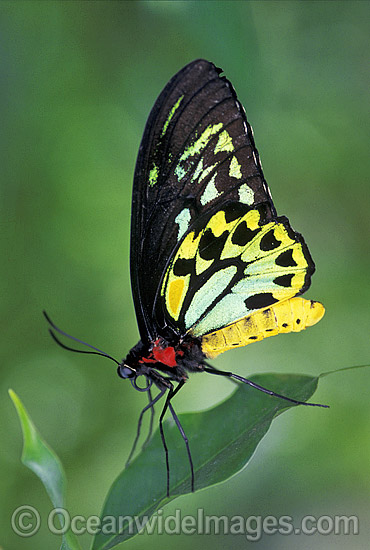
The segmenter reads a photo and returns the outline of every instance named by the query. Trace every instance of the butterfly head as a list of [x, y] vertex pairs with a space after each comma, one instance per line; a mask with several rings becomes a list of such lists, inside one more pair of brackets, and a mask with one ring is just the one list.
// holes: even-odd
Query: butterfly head
[[[132, 386], [137, 390], [141, 392], [145, 392], [149, 390], [152, 385], [153, 381], [148, 374], [147, 369], [139, 368], [136, 369], [130, 366], [123, 361], [117, 368], [117, 372], [119, 377], [125, 379], [130, 379]], [[145, 381], [144, 385], [137, 382], [139, 377], [144, 377]]]
[[[117, 372], [119, 377], [125, 379], [129, 379], [136, 390], [140, 391], [146, 391], [152, 386], [152, 381], [150, 378], [150, 368], [142, 362], [144, 346], [141, 341], [132, 349], [131, 349], [127, 356], [118, 365]], [[137, 383], [138, 378], [142, 379], [143, 376], [145, 380], [144, 386]]]
[[143, 349], [143, 345], [141, 340], [136, 346], [132, 348], [128, 354], [118, 365], [117, 372], [119, 377], [125, 379], [135, 379], [142, 374], [145, 374], [142, 367], [141, 360]]
[[118, 376], [124, 379], [130, 379], [135, 378], [138, 374], [135, 368], [130, 367], [123, 362], [118, 366], [117, 370]]

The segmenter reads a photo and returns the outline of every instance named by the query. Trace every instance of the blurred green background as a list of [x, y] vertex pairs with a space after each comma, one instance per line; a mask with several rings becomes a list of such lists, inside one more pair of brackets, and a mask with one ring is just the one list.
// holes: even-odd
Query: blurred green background
[[[313, 374], [370, 361], [369, 283], [370, 261], [368, 123], [369, 2], [190, 2], [4, 2], [0, 3], [1, 122], [1, 278], [1, 452], [0, 459], [1, 527], [0, 546], [3, 550], [57, 548], [60, 542], [43, 524], [37, 536], [22, 540], [10, 530], [10, 514], [20, 504], [32, 504], [46, 517], [51, 506], [39, 479], [20, 464], [21, 431], [6, 389], [12, 387], [23, 400], [40, 431], [61, 458], [69, 479], [68, 495], [71, 514], [99, 514], [107, 490], [123, 466], [135, 433], [137, 416], [146, 399], [117, 377], [113, 365], [103, 359], [66, 353], [51, 341], [41, 312], [44, 307], [60, 327], [121, 359], [138, 339], [129, 281], [129, 236], [131, 189], [136, 155], [147, 116], [159, 92], [173, 74], [192, 59], [203, 57], [222, 67], [245, 105], [278, 213], [288, 215], [293, 226], [304, 235], [318, 268], [307, 296], [322, 301], [328, 310], [320, 324], [302, 333], [273, 338], [221, 356], [213, 364], [245, 375], [269, 371]], [[165, 516], [180, 507], [183, 515], [195, 513], [201, 506], [208, 515], [292, 515], [297, 523], [303, 515], [359, 515], [360, 536], [265, 536], [252, 546], [257, 549], [293, 549], [364, 548], [368, 546], [370, 506], [370, 369], [359, 369], [322, 379], [315, 400], [330, 404], [330, 410], [295, 408], [277, 419], [246, 470], [222, 485], [173, 501], [164, 511]], [[177, 549], [250, 547], [244, 535], [142, 536], [127, 543], [127, 548]], [[176, 412], [200, 409], [214, 405], [234, 387], [226, 381], [196, 375], [176, 399]], [[81, 539], [87, 548], [89, 536]]]

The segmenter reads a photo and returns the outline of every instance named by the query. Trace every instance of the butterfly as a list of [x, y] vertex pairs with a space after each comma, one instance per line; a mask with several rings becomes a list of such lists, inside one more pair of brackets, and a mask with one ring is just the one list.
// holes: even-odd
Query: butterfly
[[[154, 405], [163, 397], [164, 403], [159, 421], [167, 472], [167, 495], [170, 495], [170, 467], [163, 422], [166, 412], [170, 412], [185, 442], [191, 473], [191, 491], [196, 487], [190, 444], [172, 405], [173, 399], [187, 381], [190, 372], [202, 372], [227, 377], [296, 404], [323, 405], [303, 403], [262, 387], [235, 373], [222, 371], [209, 364], [208, 360], [228, 350], [249, 344], [280, 333], [298, 332], [317, 323], [326, 311], [320, 302], [304, 299], [299, 296], [308, 289], [315, 266], [303, 237], [294, 231], [286, 217], [277, 215], [261, 166], [251, 127], [232, 85], [213, 63], [199, 59], [185, 66], [170, 80], [157, 99], [147, 121], [136, 163], [132, 201], [130, 268], [132, 291], [140, 339], [121, 363], [97, 348], [89, 352], [107, 356], [117, 363], [119, 377], [130, 380], [136, 390], [147, 392], [149, 402], [140, 415], [138, 431], [128, 463], [131, 459], [138, 441], [143, 414], [149, 409], [154, 415]], [[47, 316], [52, 329], [79, 342], [84, 343], [58, 329]], [[51, 329], [52, 336], [59, 344], [70, 349], [59, 341]], [[145, 384], [138, 383], [138, 377], [144, 377]], [[151, 387], [159, 389], [154, 398]]]

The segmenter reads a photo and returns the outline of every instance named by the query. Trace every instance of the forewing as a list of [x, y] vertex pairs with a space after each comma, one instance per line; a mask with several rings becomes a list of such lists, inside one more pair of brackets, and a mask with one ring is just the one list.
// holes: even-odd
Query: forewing
[[[263, 204], [264, 221], [272, 220], [276, 214], [261, 168], [251, 129], [231, 84], [212, 63], [199, 59], [188, 65], [172, 78], [158, 98], [148, 118], [138, 156], [135, 173], [133, 193], [131, 239], [131, 277], [134, 300], [142, 340], [149, 340], [168, 323], [169, 316], [160, 294], [163, 279], [183, 237], [190, 232], [197, 220], [205, 220], [224, 205], [233, 201], [248, 209]], [[171, 327], [180, 333], [184, 330], [184, 326], [171, 317]]]

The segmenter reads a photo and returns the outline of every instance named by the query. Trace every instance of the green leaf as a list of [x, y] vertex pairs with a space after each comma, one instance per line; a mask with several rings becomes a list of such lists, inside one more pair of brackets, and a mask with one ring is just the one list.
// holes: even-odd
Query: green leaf
[[[54, 508], [65, 508], [66, 479], [62, 465], [58, 457], [54, 452], [41, 437], [22, 403], [13, 390], [9, 390], [9, 394], [14, 404], [18, 414], [22, 429], [24, 442], [21, 461], [40, 478], [53, 504]], [[63, 537], [61, 550], [80, 550], [81, 548], [75, 536], [71, 531], [67, 531]], [[59, 517], [61, 527], [63, 524]]]
[[[269, 396], [246, 385], [242, 385], [227, 399], [213, 408], [199, 413], [186, 413], [178, 416], [188, 438], [194, 464], [196, 490], [222, 482], [238, 472], [248, 463], [258, 444], [266, 433], [274, 417], [294, 405], [281, 399]], [[130, 538], [139, 532], [157, 509], [180, 495], [189, 493], [191, 489], [190, 470], [184, 443], [172, 418], [166, 421], [164, 426], [170, 461], [170, 498], [166, 498], [166, 474], [164, 452], [158, 429], [155, 433], [151, 442], [117, 478], [110, 489], [101, 516], [103, 529], [95, 537], [92, 550], [107, 550]], [[316, 390], [318, 379], [308, 376], [267, 374], [251, 377], [254, 382], [283, 395], [303, 401], [309, 399]], [[119, 517], [130, 516], [133, 521], [126, 520], [119, 525]], [[105, 522], [107, 516], [116, 519]]]

